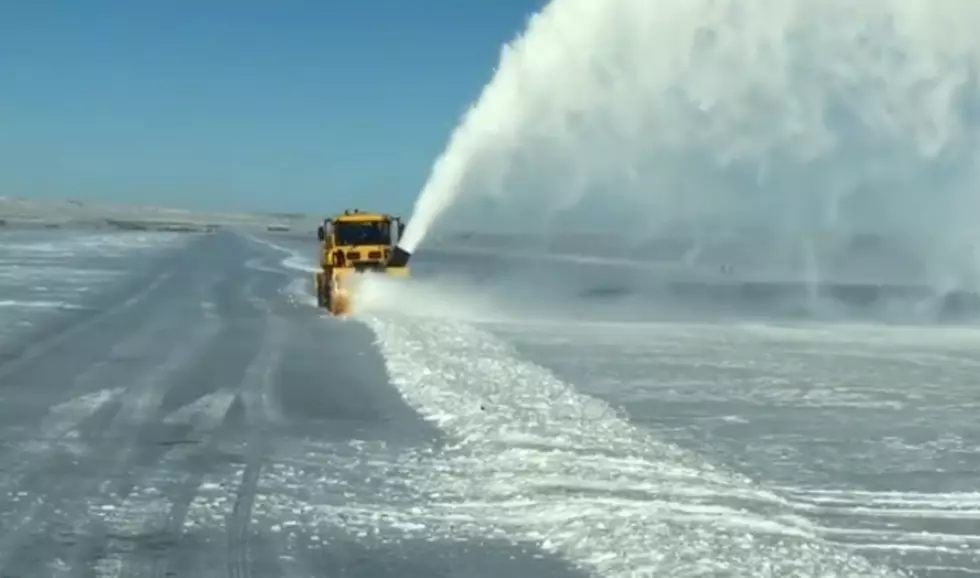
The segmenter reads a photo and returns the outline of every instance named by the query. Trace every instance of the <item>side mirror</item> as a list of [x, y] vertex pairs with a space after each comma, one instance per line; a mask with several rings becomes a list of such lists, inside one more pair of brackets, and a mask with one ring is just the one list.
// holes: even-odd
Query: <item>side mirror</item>
[[398, 226], [398, 239], [400, 240], [404, 237], [404, 233], [407, 225], [404, 221], [399, 221]]
[[317, 233], [318, 241], [323, 242], [325, 238], [325, 231], [323, 226], [321, 225], [322, 226], [318, 226]]

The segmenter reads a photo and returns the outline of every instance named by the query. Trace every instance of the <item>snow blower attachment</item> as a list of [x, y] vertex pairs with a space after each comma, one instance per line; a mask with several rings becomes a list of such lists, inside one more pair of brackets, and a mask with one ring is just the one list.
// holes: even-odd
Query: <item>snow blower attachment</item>
[[320, 270], [314, 274], [314, 288], [318, 307], [328, 309], [334, 316], [352, 312], [353, 273], [373, 272], [391, 275], [407, 275], [411, 254], [397, 245], [406, 226], [399, 217], [385, 214], [350, 209], [324, 221], [318, 228], [318, 239], [320, 243]]

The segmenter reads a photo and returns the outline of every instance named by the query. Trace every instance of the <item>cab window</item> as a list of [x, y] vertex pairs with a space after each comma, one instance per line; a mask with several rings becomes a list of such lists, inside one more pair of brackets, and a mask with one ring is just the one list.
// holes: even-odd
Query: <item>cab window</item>
[[334, 233], [338, 244], [345, 245], [389, 245], [391, 237], [388, 223], [380, 221], [376, 222], [345, 222], [341, 221], [334, 224]]

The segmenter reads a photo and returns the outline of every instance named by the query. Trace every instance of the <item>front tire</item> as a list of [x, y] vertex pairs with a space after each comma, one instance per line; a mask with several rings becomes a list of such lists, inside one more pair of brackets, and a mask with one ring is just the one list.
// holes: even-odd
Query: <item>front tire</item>
[[317, 305], [320, 308], [325, 308], [329, 309], [330, 305], [330, 290], [329, 283], [323, 273], [318, 273], [316, 276], [316, 288], [315, 286]]

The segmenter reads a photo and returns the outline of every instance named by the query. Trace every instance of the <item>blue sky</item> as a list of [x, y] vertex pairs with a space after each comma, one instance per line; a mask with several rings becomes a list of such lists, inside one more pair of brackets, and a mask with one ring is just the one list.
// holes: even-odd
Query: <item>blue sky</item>
[[490, 77], [502, 44], [510, 40], [544, 0], [347, 0], [147, 0], [0, 0], [0, 194], [153, 203], [203, 209], [244, 209], [324, 212], [354, 203], [407, 212], [457, 120]]

